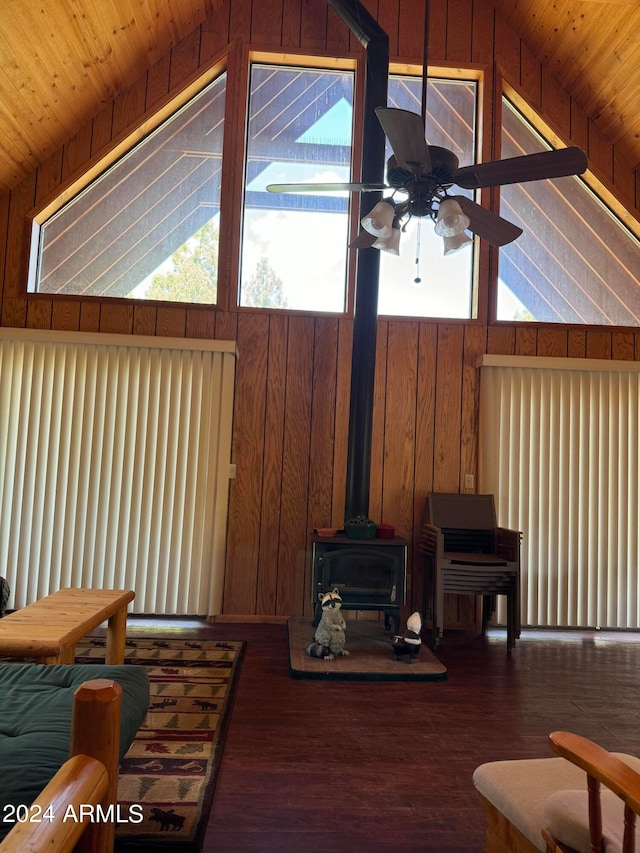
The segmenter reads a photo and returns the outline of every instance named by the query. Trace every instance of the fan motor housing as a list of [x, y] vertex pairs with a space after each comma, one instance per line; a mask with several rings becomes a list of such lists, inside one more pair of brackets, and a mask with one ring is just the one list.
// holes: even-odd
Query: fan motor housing
[[428, 148], [431, 160], [431, 173], [441, 186], [448, 186], [454, 183], [454, 177], [459, 167], [459, 161], [456, 155], [449, 150], [438, 146], [429, 145]]
[[428, 215], [435, 215], [433, 203], [439, 185], [431, 175], [425, 178], [418, 178], [406, 188], [409, 193], [408, 206], [411, 215], [420, 217]]
[[429, 215], [435, 217], [434, 200], [439, 190], [451, 186], [454, 182], [454, 176], [458, 169], [459, 161], [455, 154], [449, 150], [438, 146], [428, 146], [431, 163], [431, 171], [425, 174], [417, 174], [404, 167], [399, 165], [397, 158], [393, 155], [388, 159], [386, 168], [387, 174], [387, 182], [392, 188], [404, 190], [408, 193], [407, 208], [411, 215], [420, 217]]

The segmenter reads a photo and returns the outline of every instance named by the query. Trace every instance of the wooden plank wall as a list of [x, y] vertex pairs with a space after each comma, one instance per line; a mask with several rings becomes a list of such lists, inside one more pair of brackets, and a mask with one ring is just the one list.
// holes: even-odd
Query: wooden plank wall
[[[246, 69], [236, 68], [240, 47], [334, 53], [360, 50], [351, 35], [323, 0], [228, 0], [215, 4], [215, 13], [50, 159], [0, 202], [0, 323], [5, 326], [213, 338], [236, 340], [239, 347], [232, 452], [238, 475], [231, 484], [224, 613], [272, 617], [311, 613], [308, 533], [314, 527], [343, 524], [352, 326], [351, 318], [238, 309], [231, 303], [220, 309], [25, 295], [23, 276], [25, 214], [176, 89], [233, 43], [236, 66], [230, 65], [229, 87], [238, 94]], [[370, 515], [395, 525], [398, 533], [416, 543], [425, 497], [429, 490], [463, 491], [464, 475], [477, 472], [478, 375], [474, 364], [482, 352], [632, 359], [640, 357], [637, 331], [521, 325], [487, 325], [486, 316], [495, 259], [485, 250], [481, 260], [480, 321], [437, 322], [380, 318], [379, 322], [372, 457]], [[496, 75], [502, 73], [566, 139], [587, 149], [592, 167], [612, 190], [620, 189], [627, 202], [638, 196], [628, 190], [636, 179], [632, 171], [498, 17], [485, 0], [432, 0], [432, 62], [483, 67], [489, 109]], [[371, 0], [366, 4], [389, 34], [392, 60], [415, 62], [421, 59], [422, 4], [391, 0]], [[420, 562], [412, 545], [410, 572], [412, 606], [420, 606], [421, 584]], [[474, 615], [453, 597], [447, 623], [467, 625]], [[491, 108], [484, 113], [485, 151], [493, 149]], [[228, 280], [219, 286], [229, 294], [234, 289]], [[236, 210], [229, 219], [240, 222]]]

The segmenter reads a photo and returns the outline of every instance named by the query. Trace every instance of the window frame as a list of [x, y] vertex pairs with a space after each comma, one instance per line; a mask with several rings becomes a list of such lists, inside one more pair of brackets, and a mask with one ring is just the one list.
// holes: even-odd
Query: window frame
[[[354, 69], [355, 77], [351, 168], [353, 181], [359, 180], [361, 166], [363, 121], [362, 111], [356, 107], [363, 103], [366, 69], [362, 54], [344, 54], [340, 58], [311, 55], [307, 52], [279, 54], [267, 51], [248, 50], [246, 60], [246, 92], [248, 98], [251, 64], [260, 63], [323, 69]], [[470, 314], [467, 318], [418, 314], [394, 315], [378, 314], [383, 319], [402, 322], [421, 322], [486, 323], [487, 310], [486, 285], [479, 272], [487, 267], [487, 245], [475, 237], [470, 275], [471, 281]], [[440, 63], [428, 68], [428, 77], [432, 79], [469, 81], [476, 84], [474, 141], [475, 145], [474, 161], [479, 162], [488, 149], [487, 142], [488, 136], [484, 131], [483, 118], [487, 113], [487, 88], [484, 84], [484, 67], [479, 65], [450, 66]], [[265, 311], [276, 310], [280, 313], [308, 315], [353, 316], [357, 267], [357, 251], [348, 252], [346, 272], [346, 306], [344, 312], [312, 312], [286, 308], [274, 309], [239, 305], [239, 297], [244, 205], [241, 205], [237, 253], [238, 266], [233, 284], [237, 283], [235, 311]], [[349, 206], [349, 242], [360, 232], [360, 194], [352, 193]], [[399, 75], [422, 79], [422, 68], [418, 64], [390, 62], [389, 77]], [[246, 156], [248, 109], [246, 113], [242, 155], [243, 173]], [[487, 203], [489, 197], [484, 190], [476, 193], [476, 201]], [[244, 197], [244, 182], [240, 188]]]
[[[485, 67], [471, 63], [462, 65], [448, 66], [443, 62], [427, 67], [427, 78], [434, 80], [466, 81], [476, 83], [474, 142], [475, 143], [474, 162], [478, 163], [489, 158], [490, 144], [490, 134], [485, 133], [484, 116], [490, 114], [490, 103], [486, 100], [490, 92], [485, 83]], [[471, 279], [470, 314], [468, 318], [414, 314], [397, 315], [380, 313], [378, 316], [392, 322], [421, 322], [463, 324], [485, 324], [488, 312], [487, 281], [481, 277], [481, 271], [488, 268], [488, 244], [474, 235], [472, 248], [473, 256], [470, 274]], [[423, 74], [422, 66], [412, 63], [389, 62], [389, 76], [409, 76], [421, 81]], [[474, 200], [487, 206], [490, 197], [487, 190], [475, 190]], [[357, 235], [359, 228], [359, 220], [357, 217], [351, 239]]]
[[[26, 244], [21, 275], [24, 295], [31, 300], [74, 300], [145, 305], [212, 309], [216, 311], [262, 311], [266, 309], [238, 306], [242, 206], [238, 199], [243, 197], [246, 115], [235, 107], [248, 92], [250, 63], [254, 61], [315, 67], [353, 69], [355, 74], [352, 155], [352, 175], [357, 179], [361, 169], [362, 118], [360, 106], [364, 99], [366, 64], [363, 52], [346, 50], [338, 57], [324, 54], [316, 55], [307, 50], [290, 50], [285, 53], [252, 49], [248, 44], [236, 41], [226, 46], [207, 66], [200, 67], [187, 81], [172, 89], [145, 112], [140, 120], [124, 129], [26, 214], [27, 225]], [[227, 73], [230, 96], [226, 99], [221, 198], [220, 237], [221, 248], [218, 271], [218, 298], [215, 306], [114, 297], [42, 293], [32, 289], [37, 270], [40, 230], [43, 223], [127, 152], [223, 72]], [[485, 86], [483, 65], [450, 66], [445, 62], [428, 68], [429, 78], [477, 80], [476, 125], [476, 162], [499, 159], [503, 95], [508, 98], [543, 138], [555, 146], [568, 144], [513, 85], [497, 70], [491, 87]], [[498, 252], [481, 239], [474, 254], [472, 313], [469, 319], [415, 315], [378, 315], [394, 321], [408, 321], [512, 325], [515, 320], [497, 320]], [[603, 181], [589, 168], [580, 179], [636, 238], [640, 240], [640, 221]], [[353, 316], [357, 252], [349, 252], [347, 262], [345, 311], [330, 316]], [[499, 210], [499, 188], [482, 188], [475, 200], [494, 211]], [[421, 77], [419, 64], [391, 62], [388, 73]], [[359, 232], [359, 207], [357, 194], [353, 194], [350, 206], [350, 240]], [[285, 313], [309, 315], [324, 313], [279, 309]], [[547, 325], [542, 321], [528, 325]]]
[[[289, 308], [276, 308], [240, 305], [245, 205], [244, 206], [249, 122], [251, 71], [253, 65], [276, 65], [285, 68], [303, 68], [332, 71], [350, 71], [353, 75], [353, 96], [354, 106], [352, 122], [351, 161], [351, 181], [361, 171], [362, 119], [355, 105], [361, 103], [364, 97], [364, 81], [365, 69], [359, 53], [346, 52], [340, 56], [314, 55], [306, 51], [291, 50], [284, 53], [248, 49], [243, 61], [245, 105], [243, 116], [242, 155], [237, 154], [240, 177], [239, 188], [238, 221], [234, 257], [234, 273], [229, 286], [232, 310], [240, 312], [276, 312], [280, 314], [295, 316], [327, 316], [341, 318], [353, 315], [356, 272], [356, 252], [347, 252], [345, 271], [345, 292], [344, 309], [340, 311], [324, 311]], [[356, 193], [352, 193], [348, 201], [348, 218], [347, 239], [351, 241], [354, 231], [354, 223], [358, 223], [358, 206], [353, 200]]]

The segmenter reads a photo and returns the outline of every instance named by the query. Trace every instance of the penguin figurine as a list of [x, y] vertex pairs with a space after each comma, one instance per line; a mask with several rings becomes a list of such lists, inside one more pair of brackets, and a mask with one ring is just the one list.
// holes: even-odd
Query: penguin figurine
[[394, 636], [392, 642], [395, 659], [406, 663], [411, 663], [417, 657], [422, 643], [420, 635], [422, 624], [421, 617], [419, 612], [415, 612], [408, 618], [406, 629], [402, 634]]

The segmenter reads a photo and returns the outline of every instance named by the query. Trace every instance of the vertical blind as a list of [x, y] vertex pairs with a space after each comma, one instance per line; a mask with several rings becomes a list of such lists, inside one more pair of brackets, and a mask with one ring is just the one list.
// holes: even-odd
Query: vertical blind
[[638, 582], [640, 494], [639, 448], [640, 434], [640, 364], [633, 362], [486, 355], [481, 360], [479, 483], [482, 492], [495, 494], [498, 524], [523, 530], [522, 569], [522, 623], [533, 625], [616, 628], [639, 627], [640, 593]]
[[103, 587], [135, 589], [134, 613], [202, 615], [220, 613], [223, 579], [236, 343], [230, 342], [0, 329], [0, 574], [6, 577], [12, 590], [11, 607], [21, 607], [61, 587]]

